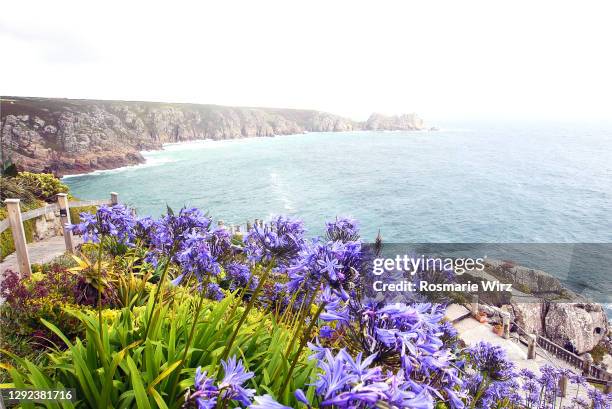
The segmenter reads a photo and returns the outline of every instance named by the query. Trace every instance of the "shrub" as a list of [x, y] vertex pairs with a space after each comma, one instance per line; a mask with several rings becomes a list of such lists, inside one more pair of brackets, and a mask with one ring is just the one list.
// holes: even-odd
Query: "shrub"
[[16, 179], [20, 184], [35, 195], [37, 199], [47, 201], [54, 200], [57, 193], [68, 193], [68, 187], [52, 174], [23, 172], [20, 172]]
[[12, 198], [17, 198], [21, 200], [26, 203], [32, 203], [37, 201], [37, 196], [25, 185], [23, 180], [15, 177], [0, 177], [0, 199], [3, 203], [5, 199]]
[[[63, 342], [65, 349], [55, 348], [49, 355], [52, 376], [39, 374], [27, 360], [12, 356], [26, 370], [11, 369], [14, 379], [21, 377], [25, 386], [46, 389], [58, 387], [75, 388], [77, 396], [81, 398], [80, 407], [179, 407], [185, 390], [192, 386], [196, 368], [200, 367], [213, 376], [218, 372], [220, 356], [228, 338], [237, 325], [239, 316], [228, 314], [229, 307], [235, 299], [230, 296], [220, 302], [205, 300], [200, 318], [195, 328], [193, 347], [185, 353], [184, 348], [193, 319], [197, 297], [192, 296], [187, 289], [176, 289], [172, 294], [173, 298], [183, 300], [160, 310], [155, 322], [144, 343], [141, 337], [146, 323], [146, 309], [151, 306], [104, 311], [104, 325], [100, 334], [96, 313], [71, 312], [84, 326], [86, 335], [84, 341], [78, 338], [73, 342], [51, 323], [45, 323]], [[239, 331], [232, 351], [254, 375], [247, 385], [261, 393], [278, 389], [289, 364], [283, 354], [292, 334], [290, 330], [274, 323], [271, 314], [253, 310]], [[284, 398], [289, 402], [297, 403], [290, 392], [298, 388], [307, 388], [316, 365], [316, 361], [309, 361], [303, 356]], [[180, 362], [183, 369], [178, 371]]]
[[57, 340], [49, 329], [41, 323], [41, 318], [52, 322], [60, 328], [65, 335], [72, 338], [81, 332], [80, 323], [71, 315], [70, 311], [78, 308], [89, 307], [95, 304], [97, 293], [88, 290], [88, 285], [82, 276], [76, 275], [66, 270], [62, 265], [49, 265], [35, 266], [34, 271], [30, 276], [22, 278], [15, 272], [7, 271], [4, 279], [0, 286], [0, 296], [4, 298], [5, 302], [0, 308], [0, 320], [6, 335], [33, 338], [34, 345], [47, 346], [49, 340]]

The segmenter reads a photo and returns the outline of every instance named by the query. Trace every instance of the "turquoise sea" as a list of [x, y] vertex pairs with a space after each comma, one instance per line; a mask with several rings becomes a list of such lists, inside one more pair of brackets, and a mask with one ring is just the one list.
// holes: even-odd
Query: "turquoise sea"
[[575, 242], [612, 242], [612, 126], [587, 124], [515, 123], [466, 123], [442, 125], [439, 131], [415, 132], [366, 132], [320, 133], [221, 141], [201, 141], [167, 145], [163, 151], [145, 152], [147, 163], [143, 165], [64, 178], [75, 196], [85, 199], [104, 198], [111, 191], [119, 192], [121, 201], [135, 206], [141, 215], [160, 215], [167, 207], [196, 206], [209, 211], [215, 218], [233, 224], [280, 214], [301, 217], [313, 234], [318, 233], [325, 222], [339, 215], [352, 216], [360, 220], [365, 239], [373, 238], [379, 229], [385, 240], [397, 242], [538, 242], [570, 243]]

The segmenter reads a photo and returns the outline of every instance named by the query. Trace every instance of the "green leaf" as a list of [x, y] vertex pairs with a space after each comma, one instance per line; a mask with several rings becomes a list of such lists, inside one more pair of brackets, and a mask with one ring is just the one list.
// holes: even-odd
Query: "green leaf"
[[151, 407], [144, 386], [142, 382], [142, 375], [139, 370], [138, 370], [134, 361], [130, 356], [127, 356], [126, 361], [128, 367], [130, 371], [130, 377], [138, 409], [150, 409]]
[[182, 362], [180, 359], [179, 361], [175, 362], [172, 364], [162, 372], [149, 384], [148, 389], [147, 389], [150, 394], [152, 394], [154, 390], [154, 387], [165, 378], [171, 374]]

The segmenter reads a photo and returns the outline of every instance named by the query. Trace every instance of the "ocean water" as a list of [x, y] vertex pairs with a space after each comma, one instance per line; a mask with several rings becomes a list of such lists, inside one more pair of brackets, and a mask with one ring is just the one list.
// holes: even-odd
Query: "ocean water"
[[340, 215], [356, 217], [360, 222], [365, 239], [372, 239], [379, 230], [387, 242], [516, 242], [559, 243], [612, 242], [612, 125], [525, 123], [463, 123], [444, 126], [437, 132], [368, 132], [318, 133], [225, 141], [204, 141], [167, 145], [163, 151], [145, 152], [147, 164], [63, 178], [75, 196], [85, 199], [105, 198], [111, 190], [119, 192], [121, 201], [135, 206], [141, 215], [161, 215], [167, 207], [195, 206], [207, 210], [215, 218], [233, 224], [280, 214], [301, 217], [312, 234], [320, 232], [325, 221]]

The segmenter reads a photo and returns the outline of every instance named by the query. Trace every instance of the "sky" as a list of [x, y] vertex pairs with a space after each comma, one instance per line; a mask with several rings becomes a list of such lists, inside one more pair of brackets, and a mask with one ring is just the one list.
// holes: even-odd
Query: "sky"
[[19, 1], [4, 2], [0, 8], [0, 95], [161, 101], [320, 109], [363, 121], [373, 112], [392, 114], [416, 112], [426, 119], [493, 118], [564, 119], [609, 119], [612, 114], [612, 3], [608, 1], [494, 1], [490, 0], [382, 1], [239, 1], [229, 0], [188, 2], [180, 1]]

